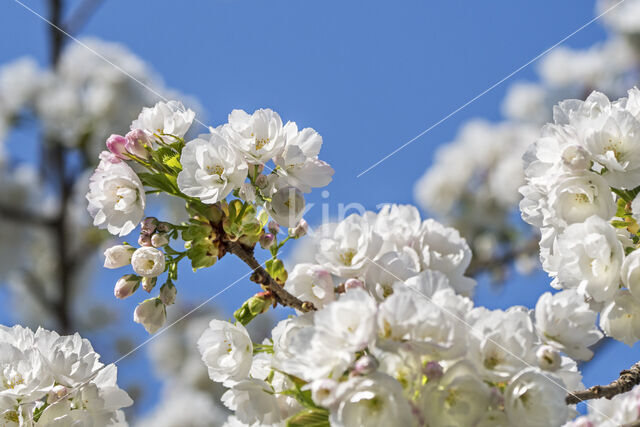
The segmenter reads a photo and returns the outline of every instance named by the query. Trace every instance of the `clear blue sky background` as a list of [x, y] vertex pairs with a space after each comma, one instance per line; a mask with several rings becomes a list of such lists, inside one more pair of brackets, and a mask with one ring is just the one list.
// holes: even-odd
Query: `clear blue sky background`
[[[500, 120], [500, 104], [509, 81], [536, 78], [533, 64], [359, 179], [357, 174], [595, 17], [593, 0], [541, 0], [533, 2], [453, 0], [441, 1], [410, 0], [402, 1], [222, 0], [178, 2], [166, 0], [142, 1], [106, 0], [81, 34], [123, 43], [155, 69], [168, 86], [197, 97], [206, 112], [206, 122], [217, 125], [225, 121], [227, 113], [237, 107], [248, 111], [269, 106], [288, 119], [316, 129], [325, 137], [321, 157], [336, 169], [328, 200], [335, 215], [338, 203], [358, 202], [371, 209], [381, 202], [413, 203], [412, 185], [430, 164], [435, 148], [453, 138], [460, 125], [472, 117]], [[43, 63], [47, 62], [47, 25], [12, 0], [4, 0], [0, 10], [0, 64], [23, 55], [33, 55]], [[521, 304], [532, 306], [540, 294], [549, 289], [545, 273], [526, 278], [513, 278], [501, 292], [493, 291], [487, 283], [481, 283], [475, 302], [493, 308]], [[188, 270], [179, 284], [179, 298], [197, 304], [231, 283], [247, 271], [245, 266], [226, 258], [220, 264], [188, 281]], [[640, 346], [610, 345], [584, 368], [586, 385], [607, 382], [640, 357]], [[134, 330], [139, 343], [147, 337], [141, 327], [128, 320], [136, 301], [116, 302], [112, 296], [112, 285], [122, 272], [102, 271], [98, 283], [90, 284], [92, 291], [124, 316], [122, 324]], [[256, 289], [247, 279], [213, 301], [230, 313]], [[129, 383], [147, 373], [146, 361], [141, 353], [121, 363], [121, 383]], [[572, 47], [586, 47], [605, 37], [605, 30], [596, 22], [564, 43]], [[25, 1], [31, 7], [46, 15], [44, 0]], [[149, 394], [138, 404], [145, 409], [154, 399]], [[6, 323], [15, 320], [3, 309], [0, 320]], [[310, 223], [320, 218], [318, 208], [309, 213]], [[323, 202], [318, 191], [308, 201]], [[107, 362], [116, 357], [105, 350], [103, 357]], [[13, 143], [14, 152], [23, 146]]]

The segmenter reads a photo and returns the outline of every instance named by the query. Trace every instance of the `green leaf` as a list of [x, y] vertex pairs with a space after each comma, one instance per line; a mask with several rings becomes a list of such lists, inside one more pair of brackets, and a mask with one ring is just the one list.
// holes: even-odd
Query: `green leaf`
[[158, 174], [146, 173], [138, 173], [138, 175], [144, 185], [147, 186], [157, 188], [161, 190], [170, 194], [173, 194], [175, 191], [172, 181], [164, 174], [156, 173]]
[[44, 411], [49, 405], [50, 404], [46, 403], [45, 404], [34, 410], [33, 417], [33, 421], [38, 422], [41, 416]]
[[306, 409], [299, 412], [288, 419], [286, 425], [288, 427], [330, 427], [329, 418], [329, 413], [326, 409]]
[[276, 258], [266, 261], [265, 266], [267, 271], [276, 282], [280, 284], [284, 284], [288, 278], [288, 274], [284, 266], [283, 262], [279, 259]]

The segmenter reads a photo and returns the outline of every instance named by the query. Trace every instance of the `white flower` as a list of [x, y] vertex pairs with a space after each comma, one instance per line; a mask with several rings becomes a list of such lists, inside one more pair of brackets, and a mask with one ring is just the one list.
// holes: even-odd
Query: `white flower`
[[569, 415], [568, 407], [565, 403], [566, 392], [560, 379], [547, 373], [545, 374], [536, 369], [525, 369], [514, 378], [507, 387], [504, 393], [505, 397], [504, 406], [509, 420], [512, 424], [525, 427], [542, 426], [559, 426], [566, 422]]
[[146, 246], [136, 249], [131, 258], [131, 264], [135, 272], [142, 277], [156, 277], [164, 272], [165, 268], [165, 258], [163, 252], [155, 248]]
[[109, 248], [105, 250], [104, 254], [105, 258], [104, 267], [111, 269], [116, 269], [130, 264], [132, 255], [135, 249], [130, 246], [124, 245], [117, 245]]
[[265, 207], [270, 216], [280, 225], [285, 227], [292, 228], [296, 226], [301, 221], [304, 212], [305, 202], [304, 196], [298, 188], [294, 187], [282, 187], [271, 196], [271, 201], [266, 203]]
[[366, 274], [366, 282], [367, 286], [374, 295], [381, 298], [391, 293], [394, 283], [404, 281], [418, 274], [421, 269], [421, 264], [420, 257], [413, 248], [405, 247], [398, 251], [391, 251], [381, 256], [373, 262]]
[[409, 427], [417, 424], [417, 420], [413, 416], [408, 402], [403, 395], [402, 387], [394, 378], [382, 373], [375, 373], [365, 377], [353, 377], [340, 384], [336, 392], [337, 402], [331, 410], [329, 420], [332, 426], [341, 427], [359, 426], [384, 427], [396, 425]]
[[311, 392], [312, 400], [318, 405], [325, 407], [331, 407], [336, 401], [336, 391], [339, 383], [334, 380], [330, 379], [320, 379], [310, 383], [307, 387]]
[[130, 130], [141, 129], [151, 135], [156, 134], [160, 135], [165, 134], [172, 135], [181, 138], [185, 135], [192, 123], [195, 117], [195, 113], [190, 109], [186, 109], [180, 101], [173, 101], [166, 102], [159, 102], [152, 108], [145, 107], [139, 115], [137, 119], [132, 122]]
[[235, 151], [217, 131], [212, 131], [207, 140], [202, 136], [186, 144], [182, 151], [181, 158], [182, 170], [178, 175], [177, 181], [179, 189], [186, 195], [199, 198], [205, 203], [211, 204], [220, 201], [235, 189], [240, 187], [246, 178], [248, 168], [246, 163], [239, 153]]
[[134, 322], [142, 324], [148, 333], [152, 334], [162, 327], [166, 321], [166, 307], [159, 298], [152, 298], [144, 301], [137, 306], [134, 312]]
[[317, 309], [321, 308], [335, 299], [334, 290], [334, 283], [331, 274], [323, 268], [316, 265], [303, 263], [297, 264], [289, 274], [284, 286], [287, 291], [301, 300], [312, 302]]
[[253, 345], [248, 333], [242, 324], [234, 325], [228, 322], [213, 319], [198, 341], [197, 345], [203, 360], [208, 369], [209, 376], [213, 381], [231, 384], [246, 379], [251, 368], [253, 352]]
[[520, 306], [514, 306], [505, 311], [497, 310], [490, 311], [483, 308], [477, 308], [468, 314], [468, 321], [473, 326], [472, 331], [469, 335], [468, 352], [468, 358], [477, 368], [481, 376], [490, 381], [506, 381], [525, 367], [536, 364], [534, 348], [538, 342], [538, 338], [528, 310]]
[[227, 134], [232, 145], [242, 152], [251, 163], [264, 163], [281, 153], [284, 148], [285, 139], [284, 137], [282, 121], [279, 115], [275, 112], [269, 109], [258, 109], [251, 116], [242, 110], [234, 110], [229, 114], [228, 121], [228, 125], [223, 126], [223, 131]]
[[145, 204], [145, 193], [142, 183], [134, 171], [124, 162], [119, 161], [114, 163], [106, 158], [103, 158], [90, 180], [89, 191], [86, 197], [89, 202], [88, 207], [89, 212], [94, 219], [93, 224], [101, 228], [106, 228], [111, 234], [123, 236], [129, 234], [143, 218]]
[[576, 359], [590, 360], [594, 353], [588, 348], [597, 342], [603, 336], [596, 326], [597, 313], [591, 309], [582, 296], [572, 289], [559, 292], [553, 295], [547, 292], [540, 297], [535, 308], [536, 329], [542, 340], [548, 344]]
[[340, 223], [325, 224], [318, 232], [319, 236], [316, 240], [316, 261], [332, 273], [342, 277], [355, 277], [363, 273], [373, 259], [377, 256], [383, 241], [373, 228], [367, 219], [356, 214], [352, 214]]
[[443, 377], [438, 381], [428, 381], [421, 393], [420, 404], [429, 425], [446, 426], [468, 426], [475, 425], [486, 412], [490, 402], [489, 388], [478, 376], [474, 369], [466, 361], [461, 361], [448, 368]]
[[596, 301], [600, 302], [609, 300], [617, 290], [620, 279], [620, 270], [624, 255], [622, 246], [618, 239], [615, 229], [603, 219], [597, 216], [592, 216], [582, 223], [573, 224], [566, 228], [563, 233], [558, 236], [550, 263], [557, 272], [557, 277], [554, 283], [563, 288], [571, 288], [576, 287], [578, 292], [587, 297], [593, 297]]
[[607, 336], [610, 336], [630, 346], [640, 340], [640, 302], [631, 295], [629, 291], [625, 290], [620, 290], [615, 295], [612, 301], [605, 306], [600, 316], [600, 326]]
[[331, 303], [315, 313], [314, 323], [317, 330], [337, 339], [343, 347], [355, 352], [364, 349], [373, 339], [376, 333], [376, 317], [377, 307], [375, 301], [364, 289], [352, 289], [343, 294], [338, 300]]
[[228, 408], [234, 411], [237, 418], [244, 423], [249, 424], [259, 423], [268, 425], [276, 423], [282, 420], [281, 411], [272, 387], [267, 383], [263, 381], [255, 379], [247, 379], [239, 382], [223, 394], [222, 399], [223, 404]]
[[306, 128], [298, 131], [297, 125], [293, 122], [289, 122], [284, 128], [286, 143], [283, 152], [276, 157], [274, 162], [278, 166], [277, 173], [285, 179], [288, 183], [304, 192], [310, 192], [312, 188], [324, 187], [330, 183], [333, 175], [334, 171], [328, 164], [318, 159], [318, 155], [322, 144], [322, 137], [314, 130], [310, 128]]
[[635, 250], [627, 255], [621, 267], [621, 275], [622, 281], [633, 297], [640, 301], [640, 251]]
[[36, 416], [35, 409], [40, 408], [38, 425], [122, 425], [125, 421], [121, 408], [129, 406], [133, 403], [127, 394], [116, 385], [117, 370], [114, 365], [104, 366], [88, 341], [77, 334], [70, 336], [60, 336], [56, 332], [40, 329], [34, 334], [31, 330], [18, 326], [11, 328], [0, 326], [0, 420], [10, 421], [19, 418], [32, 420]]
[[432, 219], [428, 219], [423, 222], [421, 229], [418, 249], [421, 254], [424, 267], [431, 269], [440, 271], [448, 276], [452, 287], [458, 292], [464, 295], [469, 295], [477, 283], [473, 279], [463, 276], [471, 260], [471, 251], [465, 239], [461, 237], [458, 231], [452, 228], [447, 227]]
[[586, 137], [586, 146], [595, 160], [607, 169], [602, 175], [612, 187], [630, 189], [634, 188], [640, 180], [640, 123], [629, 111], [620, 111], [616, 109], [599, 130], [598, 127]]
[[551, 186], [548, 200], [550, 221], [562, 227], [567, 225], [584, 221], [592, 215], [596, 215], [607, 220], [615, 214], [616, 208], [609, 185], [598, 174], [586, 172], [581, 174], [565, 175], [555, 178], [555, 184]]

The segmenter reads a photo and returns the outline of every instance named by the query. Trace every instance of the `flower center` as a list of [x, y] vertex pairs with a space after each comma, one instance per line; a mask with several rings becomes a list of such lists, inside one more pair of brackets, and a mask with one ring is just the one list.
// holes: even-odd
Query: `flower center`
[[353, 259], [355, 255], [355, 251], [353, 249], [349, 249], [341, 254], [339, 256], [340, 259], [345, 266], [351, 266], [352, 264]]

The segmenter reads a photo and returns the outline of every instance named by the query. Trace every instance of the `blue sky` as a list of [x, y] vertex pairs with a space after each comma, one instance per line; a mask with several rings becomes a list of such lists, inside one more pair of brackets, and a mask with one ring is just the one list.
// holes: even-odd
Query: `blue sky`
[[[196, 97], [206, 113], [206, 122], [218, 126], [232, 109], [274, 108], [282, 117], [316, 129], [325, 137], [321, 157], [336, 169], [334, 180], [327, 189], [332, 210], [339, 203], [359, 202], [370, 209], [383, 202], [413, 203], [412, 185], [426, 169], [437, 146], [452, 139], [460, 125], [474, 116], [499, 121], [501, 100], [510, 81], [535, 78], [535, 63], [528, 67], [358, 179], [357, 175], [386, 155], [592, 19], [595, 11], [592, 0], [540, 0], [535, 2], [450, 0], [438, 2], [420, 0], [359, 2], [295, 0], [220, 0], [181, 2], [158, 0], [152, 2], [106, 1], [80, 34], [122, 43], [151, 65], [169, 86]], [[4, 1], [0, 15], [0, 64], [23, 55], [34, 55], [42, 63], [46, 63], [47, 25], [12, 0]], [[485, 283], [480, 284], [476, 302], [493, 308], [521, 304], [532, 306], [538, 295], [549, 289], [547, 276], [541, 273], [528, 278], [515, 278], [498, 294]], [[226, 258], [217, 266], [179, 284], [179, 297], [197, 304], [231, 283], [247, 271], [244, 265]], [[607, 382], [640, 357], [640, 346], [631, 349], [621, 345], [611, 345], [584, 368], [586, 385]], [[116, 306], [123, 316], [129, 317], [136, 301], [118, 304], [112, 297], [112, 284], [122, 272], [103, 271], [92, 292], [105, 297], [105, 304]], [[214, 301], [230, 312], [256, 290], [247, 279]], [[586, 47], [605, 37], [605, 30], [596, 22], [566, 41], [565, 46]], [[133, 378], [146, 370], [144, 358], [137, 356], [121, 366], [121, 376]], [[24, 2], [39, 12], [46, 13], [44, 0]], [[146, 337], [139, 326], [129, 323], [140, 342]], [[310, 196], [309, 202], [324, 202], [318, 191]], [[309, 221], [317, 220], [319, 212], [310, 212]], [[145, 408], [152, 400], [149, 396], [140, 403]], [[19, 150], [16, 143], [10, 149]]]

